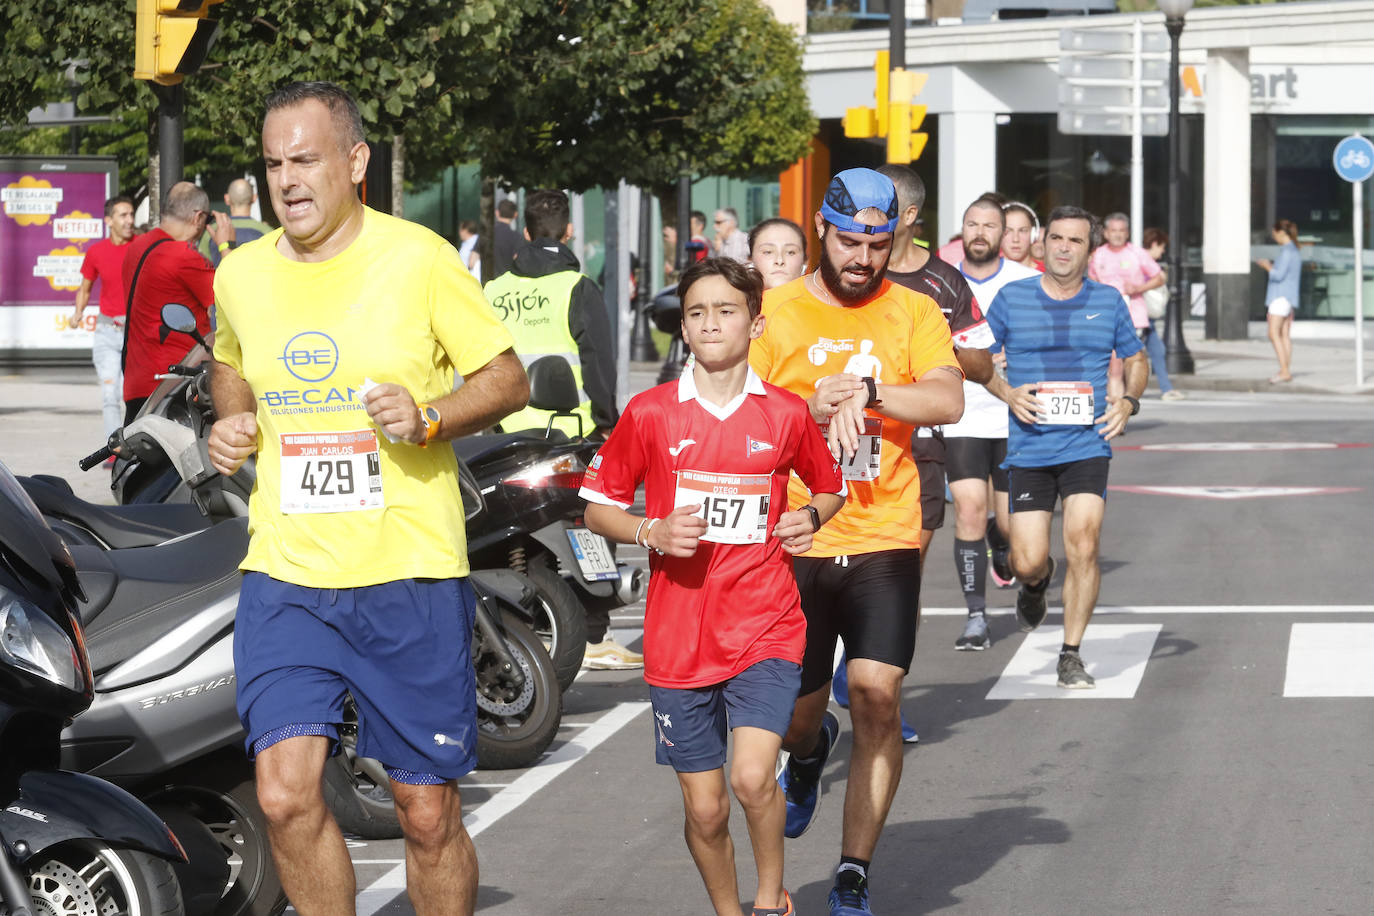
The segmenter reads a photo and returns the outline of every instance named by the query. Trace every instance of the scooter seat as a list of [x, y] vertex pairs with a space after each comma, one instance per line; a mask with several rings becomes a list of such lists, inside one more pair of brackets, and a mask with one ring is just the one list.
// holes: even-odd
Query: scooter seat
[[487, 435], [471, 436], [452, 440], [452, 446], [456, 455], [473, 467], [498, 454], [525, 446], [568, 442], [568, 436], [556, 428], [549, 437], [543, 429], [530, 429], [520, 431]]
[[43, 515], [65, 522], [68, 527], [59, 533], [71, 534], [70, 528], [92, 532], [103, 544], [115, 549], [149, 546], [210, 527], [211, 522], [193, 504], [185, 503], [104, 506], [84, 501], [68, 489], [41, 478], [22, 477], [20, 481]]
[[107, 552], [94, 547], [77, 547], [72, 552], [87, 599], [81, 608], [87, 646], [93, 670], [97, 675], [159, 640], [211, 602], [236, 594], [242, 577], [238, 568], [248, 548], [247, 521], [235, 518], [168, 544]]

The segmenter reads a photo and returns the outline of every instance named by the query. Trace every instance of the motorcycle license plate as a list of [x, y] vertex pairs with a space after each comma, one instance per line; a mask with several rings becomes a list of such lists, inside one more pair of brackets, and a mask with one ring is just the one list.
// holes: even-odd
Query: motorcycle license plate
[[583, 578], [588, 581], [616, 579], [620, 576], [609, 544], [604, 537], [585, 528], [571, 528], [566, 531]]

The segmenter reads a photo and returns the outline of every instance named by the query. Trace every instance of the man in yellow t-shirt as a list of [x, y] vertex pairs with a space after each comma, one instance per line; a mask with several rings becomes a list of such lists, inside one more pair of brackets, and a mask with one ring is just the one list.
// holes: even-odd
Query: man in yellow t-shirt
[[[359, 753], [385, 764], [406, 842], [409, 893], [418, 912], [473, 912], [477, 876], [475, 852], [463, 825], [456, 779], [476, 765], [475, 683], [469, 649], [475, 606], [470, 588], [456, 459], [444, 441], [490, 425], [527, 402], [528, 384], [510, 339], [451, 245], [426, 229], [365, 208], [355, 193], [367, 167], [368, 150], [356, 104], [344, 90], [330, 83], [294, 83], [269, 95], [262, 135], [267, 182], [282, 228], [224, 260], [215, 281], [218, 322], [211, 390], [218, 418], [208, 439], [211, 461], [227, 475], [256, 453], [258, 478], [250, 502], [250, 544], [234, 633], [238, 701], [282, 887], [301, 912], [354, 913], [355, 878], [343, 837], [322, 801], [321, 774], [341, 722], [344, 695], [351, 692], [359, 712]], [[465, 383], [453, 391], [455, 371]]]
[[[903, 768], [899, 692], [914, 651], [920, 580], [919, 550], [921, 529], [919, 473], [909, 449], [914, 426], [956, 422], [963, 412], [962, 374], [954, 353], [948, 325], [934, 299], [890, 282], [885, 276], [897, 217], [897, 195], [891, 180], [872, 169], [849, 169], [834, 176], [814, 223], [823, 247], [819, 270], [764, 294], [765, 329], [751, 349], [750, 364], [764, 380], [807, 398], [813, 419], [824, 426], [849, 483], [846, 504], [814, 539], [812, 549], [793, 562], [807, 624], [807, 642], [799, 697], [784, 745], [792, 756], [780, 776], [787, 804], [786, 836], [800, 836], [810, 825], [818, 805], [820, 775], [840, 729], [837, 719], [827, 708], [836, 639], [842, 639], [846, 650], [854, 740], [845, 805], [840, 863], [830, 897], [831, 910], [851, 914], [868, 913], [868, 868]], [[789, 495], [793, 507], [806, 502], [806, 489], [793, 478]]]

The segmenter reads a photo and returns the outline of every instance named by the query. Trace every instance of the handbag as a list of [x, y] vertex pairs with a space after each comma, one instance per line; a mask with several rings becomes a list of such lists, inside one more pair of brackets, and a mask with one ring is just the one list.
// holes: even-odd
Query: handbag
[[1147, 315], [1151, 320], [1165, 318], [1169, 301], [1169, 292], [1167, 284], [1145, 291], [1143, 294]]

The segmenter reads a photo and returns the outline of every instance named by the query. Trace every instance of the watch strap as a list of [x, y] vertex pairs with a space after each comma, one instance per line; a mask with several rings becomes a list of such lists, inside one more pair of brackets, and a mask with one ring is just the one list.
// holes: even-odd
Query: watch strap
[[801, 507], [809, 513], [813, 528], [813, 533], [820, 530], [821, 524], [818, 510], [812, 505], [808, 504]]
[[1130, 395], [1122, 395], [1122, 399], [1129, 402], [1132, 408], [1130, 416], [1134, 416], [1138, 414], [1140, 409], [1140, 400]]
[[875, 379], [870, 376], [865, 376], [863, 380], [866, 386], [868, 394], [868, 399], [865, 406], [869, 408], [876, 407], [883, 402], [878, 398]]
[[425, 440], [419, 445], [424, 446], [438, 435], [441, 423], [441, 418], [436, 408], [428, 403], [422, 403], [418, 405], [421, 421], [425, 427]]

